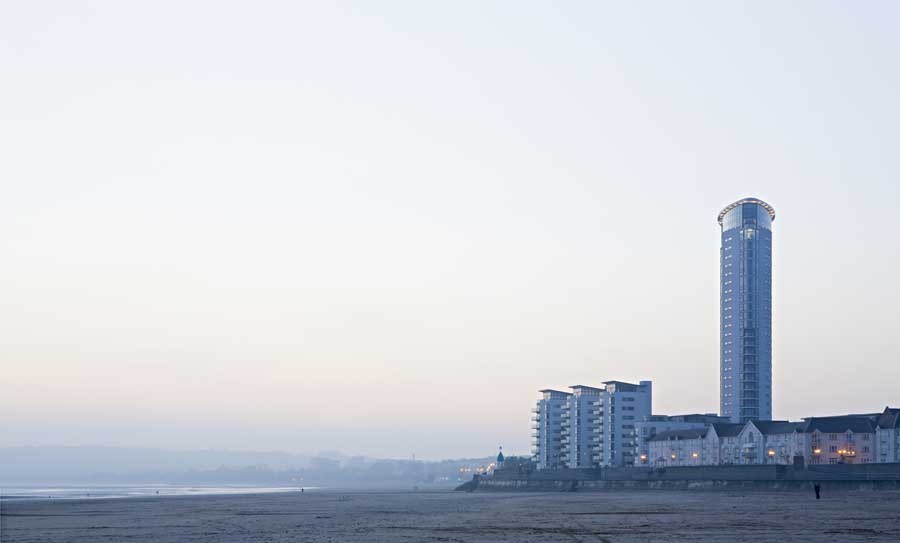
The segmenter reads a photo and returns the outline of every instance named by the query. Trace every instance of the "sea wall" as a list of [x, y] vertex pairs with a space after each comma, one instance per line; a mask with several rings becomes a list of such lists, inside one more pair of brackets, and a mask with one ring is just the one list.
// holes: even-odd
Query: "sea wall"
[[900, 464], [827, 465], [802, 467], [782, 465], [704, 466], [694, 467], [646, 468], [642, 467], [624, 468], [543, 470], [526, 474], [498, 471], [492, 476], [479, 478], [475, 484], [470, 484], [467, 490], [524, 491], [580, 491], [669, 489], [674, 490], [809, 490], [815, 481], [830, 489], [863, 490], [900, 489]]

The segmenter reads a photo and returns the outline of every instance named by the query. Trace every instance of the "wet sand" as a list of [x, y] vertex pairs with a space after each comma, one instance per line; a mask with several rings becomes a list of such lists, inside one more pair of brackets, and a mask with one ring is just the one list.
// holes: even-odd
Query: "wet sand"
[[671, 540], [694, 541], [900, 541], [900, 492], [849, 492], [829, 494], [827, 488], [819, 502], [809, 493], [639, 491], [578, 493], [334, 492], [325, 491], [290, 494], [202, 496], [85, 500], [3, 501], [0, 539], [1, 543], [58, 542], [403, 542], [432, 541], [455, 542], [615, 542]]

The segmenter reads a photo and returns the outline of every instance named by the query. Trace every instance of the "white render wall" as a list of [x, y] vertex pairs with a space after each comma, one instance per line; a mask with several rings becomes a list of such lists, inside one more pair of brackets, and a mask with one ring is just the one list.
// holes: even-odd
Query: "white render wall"
[[532, 411], [533, 447], [533, 457], [538, 469], [546, 469], [563, 467], [561, 443], [563, 424], [563, 414], [569, 394], [557, 391], [544, 391], [543, 396]]
[[649, 454], [649, 439], [665, 431], [676, 430], [701, 429], [706, 427], [708, 423], [698, 422], [690, 422], [666, 420], [653, 420], [649, 421], [642, 421], [635, 424], [635, 432], [638, 442], [638, 449], [639, 455], [647, 455], [646, 463], [651, 463], [650, 460], [654, 457]]
[[595, 467], [594, 458], [598, 445], [594, 442], [595, 430], [595, 422], [598, 416], [594, 414], [598, 406], [602, 404], [602, 390], [591, 387], [574, 386], [567, 402], [567, 409], [564, 416], [562, 437], [563, 457], [564, 463], [571, 468], [586, 468]]
[[877, 455], [875, 461], [881, 463], [900, 462], [900, 428], [877, 428], [876, 433], [876, 447]]
[[652, 414], [652, 385], [650, 381], [641, 381], [638, 386], [614, 383], [607, 384], [603, 397], [603, 415], [598, 418], [601, 426], [599, 433], [601, 446], [598, 456], [598, 466], [619, 466], [634, 465], [637, 461], [639, 453], [639, 444], [636, 432], [636, 424]]
[[713, 429], [710, 429], [704, 437], [686, 439], [658, 440], [648, 441], [648, 463], [653, 466], [688, 466], [719, 465], [719, 441]]

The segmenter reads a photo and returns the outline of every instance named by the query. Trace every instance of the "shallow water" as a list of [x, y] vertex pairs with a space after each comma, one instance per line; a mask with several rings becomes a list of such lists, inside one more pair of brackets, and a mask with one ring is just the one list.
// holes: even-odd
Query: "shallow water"
[[[28, 499], [46, 500], [51, 499], [87, 499], [126, 498], [154, 496], [218, 495], [235, 494], [254, 494], [292, 492], [299, 492], [299, 487], [277, 487], [234, 485], [224, 485], [214, 486], [150, 484], [146, 485], [35, 485], [5, 486], [0, 489], [0, 500], [6, 501]], [[314, 487], [305, 487], [304, 491], [314, 489]]]

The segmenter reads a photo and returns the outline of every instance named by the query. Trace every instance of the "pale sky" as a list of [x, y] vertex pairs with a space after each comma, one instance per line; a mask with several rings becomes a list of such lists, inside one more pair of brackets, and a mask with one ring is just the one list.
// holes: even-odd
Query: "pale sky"
[[656, 413], [713, 412], [718, 409], [718, 211], [745, 195], [762, 198], [774, 206], [774, 417], [791, 418], [900, 407], [900, 285], [899, 281], [900, 5], [894, 2], [434, 2], [12, 1], [0, 3], [0, 393], [1, 445], [113, 445], [315, 452], [326, 448], [379, 456], [431, 458], [529, 452], [529, 413], [539, 389], [612, 380], [653, 380]]

